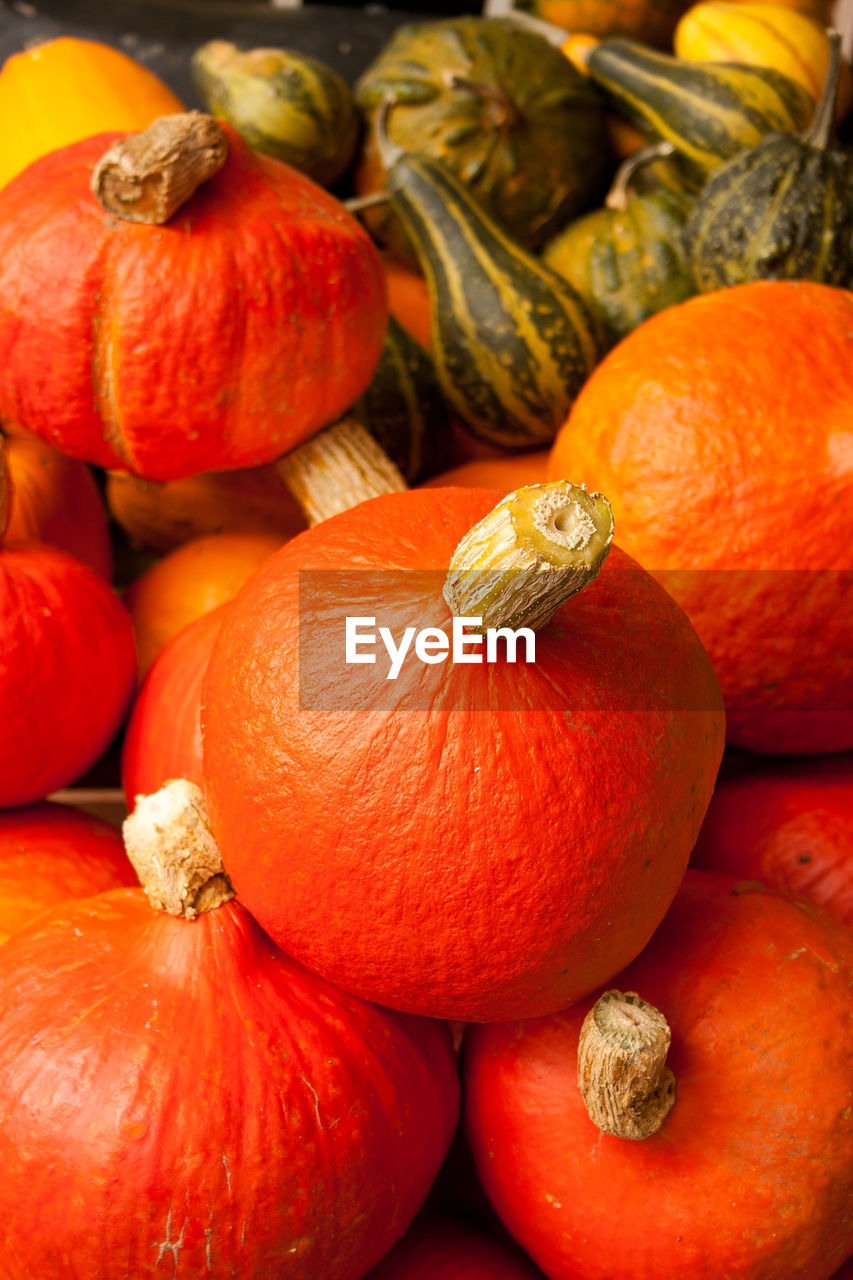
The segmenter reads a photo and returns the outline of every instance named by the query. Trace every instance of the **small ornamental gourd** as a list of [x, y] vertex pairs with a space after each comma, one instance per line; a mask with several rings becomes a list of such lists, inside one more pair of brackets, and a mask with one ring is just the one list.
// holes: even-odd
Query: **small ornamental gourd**
[[147, 131], [119, 142], [115, 135], [99, 135], [44, 156], [0, 192], [0, 416], [18, 423], [73, 457], [159, 480], [271, 462], [340, 416], [367, 387], [381, 351], [387, 312], [380, 260], [366, 233], [335, 199], [297, 171], [252, 151], [229, 126], [195, 112], [161, 119]]
[[[723, 724], [715, 676], [694, 633], [670, 599], [637, 564], [609, 545], [612, 531], [607, 500], [562, 482], [517, 490], [494, 507], [498, 494], [468, 489], [423, 489], [379, 496], [300, 534], [255, 573], [226, 611], [202, 689], [203, 775], [213, 823], [241, 901], [288, 952], [340, 986], [391, 1007], [453, 1019], [498, 1020], [557, 1009], [618, 970], [621, 956], [636, 956], [662, 917], [683, 874], [720, 760]], [[348, 662], [346, 637], [353, 620], [373, 619], [375, 648], [357, 649], [362, 661]], [[487, 637], [466, 641], [470, 662], [450, 661], [451, 637], [458, 651], [465, 618], [481, 618]], [[535, 630], [535, 661], [524, 661], [528, 638], [520, 634], [515, 662], [506, 657], [499, 628]], [[396, 655], [393, 675], [376, 628], [387, 627]]]
[[199, 789], [180, 781], [142, 803], [126, 823], [126, 843], [146, 889], [121, 889], [57, 908], [0, 948], [0, 1265], [5, 1280], [135, 1279], [240, 1280], [360, 1280], [404, 1232], [423, 1201], [451, 1139], [458, 1109], [458, 1076], [448, 1029], [440, 1024], [399, 1016], [343, 994], [280, 952], [236, 901], [210, 834]]
[[570, 224], [544, 248], [543, 262], [569, 282], [579, 294], [598, 323], [604, 345], [609, 348], [651, 315], [694, 294], [695, 290], [681, 237], [690, 205], [690, 197], [661, 189], [654, 193], [636, 194], [631, 189], [633, 173], [645, 164], [672, 151], [671, 143], [638, 152], [621, 165], [602, 210], [595, 211]]
[[277, 48], [254, 48], [243, 52], [226, 40], [211, 40], [195, 51], [191, 63], [194, 82], [209, 112], [230, 123], [252, 148], [296, 168], [323, 186], [330, 186], [345, 172], [354, 156], [362, 128], [350, 87], [334, 70], [318, 60], [293, 51]]
[[115, 827], [70, 805], [53, 801], [0, 811], [0, 943], [27, 927], [38, 915], [62, 902], [137, 884], [137, 877], [125, 853], [120, 834]]
[[444, 397], [473, 435], [505, 447], [528, 450], [550, 442], [576, 394], [601, 355], [593, 323], [579, 295], [564, 279], [504, 234], [447, 166], [425, 156], [401, 152], [384, 132], [385, 109], [379, 116], [378, 136], [386, 157], [388, 194], [408, 233], [427, 281], [431, 322], [430, 350]]
[[774, 130], [794, 131], [806, 127], [814, 110], [814, 99], [803, 87], [774, 69], [726, 62], [698, 63], [651, 50], [629, 40], [615, 39], [603, 41], [589, 52], [587, 65], [590, 77], [612, 100], [616, 107], [660, 139], [671, 142], [700, 186], [711, 170]]
[[2, 437], [0, 441], [0, 709], [0, 808], [28, 804], [78, 779], [106, 748], [119, 727], [133, 691], [136, 665], [132, 626], [129, 615], [113, 589], [91, 569], [61, 550], [36, 543], [7, 542], [2, 539], [9, 504]]
[[618, 1275], [637, 1280], [784, 1280], [829, 1277], [853, 1251], [853, 934], [806, 902], [710, 872], [689, 871], [668, 915], [641, 956], [616, 981], [616, 988], [542, 1020], [466, 1029], [464, 1063], [465, 1127], [478, 1172], [502, 1221], [551, 1280], [610, 1280]]
[[[824, 23], [805, 13], [777, 3], [756, 3], [739, 0], [704, 0], [687, 10], [680, 20], [674, 36], [674, 52], [678, 57], [698, 61], [733, 61], [773, 68], [802, 84], [816, 104], [820, 97], [830, 62], [829, 34]], [[847, 114], [851, 101], [851, 77], [849, 64], [842, 59], [837, 106], [837, 120], [842, 120]]]
[[853, 157], [832, 138], [840, 59], [840, 36], [833, 32], [831, 60], [823, 93], [810, 128], [803, 134], [772, 133], [713, 172], [696, 199], [684, 230], [690, 267], [700, 293], [757, 280], [811, 280], [844, 287], [853, 285], [853, 238], [849, 232], [853, 212]]
[[[392, 141], [402, 149], [443, 163], [509, 237], [530, 250], [541, 246], [566, 220], [594, 204], [606, 184], [607, 156], [601, 95], [546, 38], [520, 30], [508, 19], [465, 17], [402, 26], [356, 83], [356, 99], [368, 121], [368, 133], [355, 185], [362, 196], [383, 189], [387, 167], [377, 136], [377, 117], [384, 101], [395, 105], [389, 127]], [[383, 207], [368, 219], [377, 237], [405, 259], [413, 252], [396, 217], [398, 210]]]

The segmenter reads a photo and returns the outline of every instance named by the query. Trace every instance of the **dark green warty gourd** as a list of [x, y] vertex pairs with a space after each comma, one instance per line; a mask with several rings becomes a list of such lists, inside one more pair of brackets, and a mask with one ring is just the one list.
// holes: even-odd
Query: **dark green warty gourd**
[[853, 283], [853, 157], [834, 141], [834, 116], [840, 60], [840, 37], [833, 34], [831, 60], [824, 89], [810, 128], [804, 134], [774, 133], [715, 172], [699, 194], [684, 231], [691, 268], [700, 293], [759, 279], [803, 279], [846, 287]]

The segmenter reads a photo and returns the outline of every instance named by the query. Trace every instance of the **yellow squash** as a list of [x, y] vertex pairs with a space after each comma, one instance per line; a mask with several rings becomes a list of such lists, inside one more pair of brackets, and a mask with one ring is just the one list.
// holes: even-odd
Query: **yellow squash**
[[[676, 56], [696, 61], [728, 61], [773, 68], [802, 85], [816, 102], [820, 96], [829, 63], [829, 43], [826, 28], [818, 21], [795, 9], [774, 3], [744, 3], [739, 0], [708, 0], [689, 9], [680, 20], [675, 35], [674, 44]], [[839, 82], [838, 119], [845, 117], [850, 106], [853, 87], [849, 65], [844, 61]]]
[[100, 42], [62, 36], [8, 57], [0, 73], [0, 118], [14, 123], [14, 128], [5, 129], [0, 137], [0, 186], [4, 185], [34, 160], [50, 151], [103, 131], [134, 131], [144, 129], [158, 116], [184, 111], [186, 107], [156, 75], [121, 51]]

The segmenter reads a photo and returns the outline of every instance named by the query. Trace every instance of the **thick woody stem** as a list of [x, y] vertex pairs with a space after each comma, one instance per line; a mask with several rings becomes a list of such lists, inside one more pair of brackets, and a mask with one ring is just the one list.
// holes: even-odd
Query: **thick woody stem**
[[603, 1133], [633, 1140], [646, 1139], [660, 1129], [675, 1100], [673, 1073], [664, 1065], [671, 1038], [670, 1029], [663, 1014], [634, 993], [611, 990], [602, 995], [585, 1018], [580, 1035], [578, 1051], [578, 1084], [591, 1119]]
[[161, 117], [145, 130], [114, 145], [100, 160], [93, 173], [91, 188], [105, 210], [127, 221], [159, 225], [165, 223], [194, 193], [200, 185], [218, 171], [226, 160], [228, 148], [226, 136], [221, 126], [213, 117], [197, 112], [188, 112]]
[[402, 474], [369, 433], [355, 418], [345, 417], [316, 435], [277, 463], [277, 470], [302, 509], [308, 522], [312, 526], [361, 502], [384, 493], [403, 491], [407, 486]]
[[222, 863], [220, 852], [210, 829], [206, 807], [201, 789], [194, 783], [180, 779], [170, 781], [152, 795], [136, 797], [136, 807], [122, 825], [127, 854], [153, 907], [189, 919], [220, 906], [235, 896]]
[[594, 580], [606, 559], [614, 532], [610, 504], [602, 494], [590, 494], [565, 480], [522, 488], [508, 495], [461, 539], [453, 556], [442, 593], [455, 616], [482, 618], [482, 629], [526, 626], [535, 630], [545, 625], [560, 605]]

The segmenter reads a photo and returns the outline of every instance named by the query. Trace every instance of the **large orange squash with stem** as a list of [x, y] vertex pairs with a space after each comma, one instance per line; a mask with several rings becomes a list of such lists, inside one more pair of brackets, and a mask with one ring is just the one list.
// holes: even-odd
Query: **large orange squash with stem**
[[63, 902], [137, 884], [137, 877], [125, 853], [121, 836], [116, 828], [69, 805], [57, 803], [43, 803], [0, 812], [0, 943], [22, 930], [43, 912]]
[[802, 894], [848, 925], [853, 925], [853, 755], [846, 755], [766, 761], [752, 757], [736, 758], [732, 766], [722, 772], [691, 858], [693, 865], [764, 883], [769, 888]]
[[[377, 497], [301, 533], [266, 562], [228, 606], [202, 691], [203, 772], [215, 832], [241, 900], [287, 952], [347, 989], [394, 1008], [455, 1019], [499, 1019], [561, 1007], [638, 953], [661, 919], [682, 877], [719, 763], [723, 722], [716, 682], [695, 633], [669, 597], [621, 551], [613, 550], [593, 584], [560, 608], [567, 590], [591, 579], [606, 555], [607, 501], [567, 485], [522, 489], [492, 512], [498, 493], [466, 489], [417, 490]], [[447, 586], [456, 617], [483, 616], [485, 626], [508, 626], [515, 590], [546, 593], [542, 602], [522, 606], [528, 628], [538, 624], [534, 662], [497, 653], [494, 663], [454, 663], [434, 656], [456, 625], [442, 591], [452, 558], [455, 566]], [[373, 665], [349, 663], [345, 651], [346, 617], [373, 618], [400, 643], [405, 628], [432, 629], [432, 659], [404, 661], [393, 678], [381, 650]], [[495, 583], [509, 611], [468, 598]], [[468, 552], [453, 554], [462, 539], [486, 572], [467, 572]], [[504, 528], [508, 562], [494, 550], [493, 529]], [[515, 571], [531, 555], [542, 571], [532, 577]]]
[[[144, 138], [125, 138], [120, 154], [122, 175], [129, 166], [137, 193], [159, 192], [168, 173], [178, 187], [198, 158], [224, 162], [162, 225], [126, 220], [127, 200], [101, 192], [111, 209], [122, 207], [122, 216], [106, 211], [90, 188], [94, 169], [120, 139], [115, 133], [98, 135], [42, 157], [0, 191], [0, 416], [17, 422], [73, 457], [159, 480], [271, 462], [341, 415], [367, 387], [382, 348], [387, 310], [380, 259], [365, 231], [337, 200], [295, 170], [252, 151], [228, 125], [192, 113], [158, 120]], [[133, 216], [163, 213], [134, 207]]]
[[806, 753], [843, 750], [853, 746], [853, 457], [850, 428], [853, 411], [853, 293], [813, 282], [761, 282], [720, 290], [655, 315], [620, 343], [590, 375], [554, 445], [548, 474], [560, 476], [569, 466], [611, 495], [621, 545], [657, 576], [688, 614], [710, 654], [726, 698], [730, 741], [761, 752]]
[[55, 909], [0, 948], [0, 1270], [6, 1280], [161, 1279], [258, 1280], [360, 1280], [404, 1232], [422, 1203], [450, 1140], [458, 1110], [459, 1082], [447, 1027], [394, 1014], [337, 991], [279, 951], [233, 897], [192, 790], [182, 783], [178, 805], [154, 797], [144, 833], [136, 824], [130, 852], [147, 889], [120, 889]]
[[11, 429], [6, 438], [6, 455], [12, 493], [6, 535], [8, 541], [35, 541], [58, 547], [88, 565], [101, 576], [110, 581], [112, 570], [112, 551], [106, 510], [93, 474], [87, 465], [65, 456], [34, 436]]
[[[690, 871], [666, 919], [643, 954], [615, 982], [629, 1002], [613, 997], [599, 1005], [583, 1037], [595, 1052], [579, 1054], [580, 1036], [592, 999], [543, 1020], [467, 1029], [465, 1047], [466, 1130], [484, 1186], [505, 1223], [551, 1280], [609, 1280], [618, 1275], [637, 1280], [792, 1280], [826, 1280], [853, 1250], [853, 936], [849, 929], [802, 901], [709, 872]], [[664, 1095], [672, 1105], [656, 1132], [641, 1136], [664, 1109]], [[609, 1115], [599, 1109], [611, 1083]], [[619, 1039], [626, 1058], [617, 1079]], [[645, 1000], [666, 1020], [650, 1019]], [[672, 1034], [666, 1065], [659, 1058]], [[603, 1033], [607, 1054], [593, 1040]], [[603, 1133], [590, 1116], [606, 1121]]]
[[32, 45], [8, 58], [0, 72], [0, 117], [15, 121], [15, 128], [4, 131], [0, 146], [0, 187], [32, 162], [53, 150], [106, 130], [127, 131], [143, 129], [159, 116], [185, 110], [184, 104], [154, 73], [118, 49], [101, 42], [70, 37], [63, 37]]

